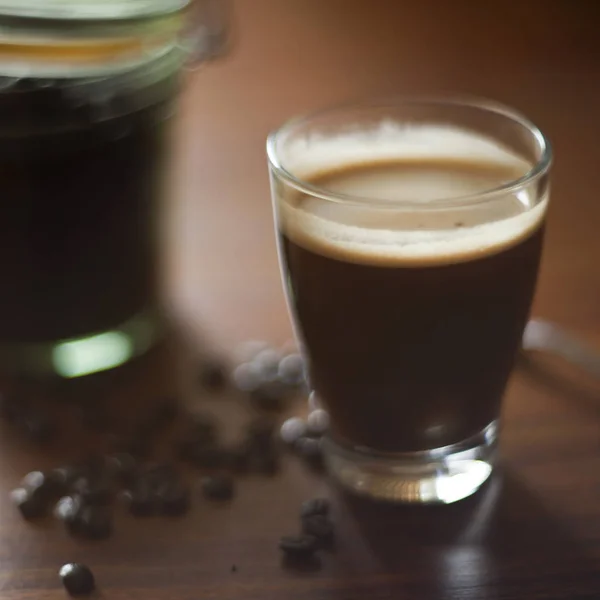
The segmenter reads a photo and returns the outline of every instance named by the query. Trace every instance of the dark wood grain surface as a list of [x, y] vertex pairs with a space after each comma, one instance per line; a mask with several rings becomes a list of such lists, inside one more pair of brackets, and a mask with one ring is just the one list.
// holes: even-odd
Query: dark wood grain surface
[[[170, 225], [172, 236], [169, 255], [171, 299], [192, 337], [226, 354], [241, 340], [260, 337], [281, 344], [291, 335], [278, 272], [264, 152], [265, 135], [289, 115], [350, 98], [395, 93], [456, 92], [491, 97], [521, 109], [543, 128], [553, 143], [556, 157], [546, 248], [534, 312], [575, 331], [600, 346], [600, 47], [597, 31], [597, 8], [593, 2], [545, 1], [502, 2], [374, 0], [239, 0], [236, 4], [235, 44], [229, 57], [190, 74], [180, 119]], [[224, 508], [198, 500], [191, 515], [182, 519], [134, 519], [119, 513], [114, 537], [103, 542], [77, 542], [50, 520], [35, 526], [22, 522], [6, 495], [28, 469], [52, 465], [90, 444], [87, 434], [60, 440], [51, 450], [37, 451], [7, 430], [2, 432], [0, 460], [0, 598], [52, 600], [65, 597], [55, 573], [64, 561], [85, 561], [95, 570], [102, 599], [324, 600], [395, 599], [590, 599], [600, 597], [600, 385], [551, 358], [533, 355], [520, 363], [506, 395], [501, 450], [503, 465], [489, 484], [472, 498], [448, 507], [381, 507], [342, 496], [289, 456], [281, 475], [270, 479], [249, 476], [239, 482], [237, 498]], [[319, 570], [283, 570], [276, 544], [280, 534], [296, 530], [299, 503], [318, 492], [334, 498], [338, 538], [335, 552], [324, 554]], [[168, 371], [150, 365], [139, 388], [123, 391], [118, 403], [142, 402], [174, 384]], [[231, 422], [237, 414], [234, 397], [204, 401]]]

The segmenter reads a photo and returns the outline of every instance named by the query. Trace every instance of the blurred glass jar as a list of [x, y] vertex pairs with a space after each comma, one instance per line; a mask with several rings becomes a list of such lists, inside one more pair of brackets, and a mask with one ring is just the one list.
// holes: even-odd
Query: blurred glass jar
[[184, 65], [218, 55], [226, 42], [225, 6], [217, 0], [13, 0], [0, 0], [0, 187], [3, 199], [0, 210], [0, 371], [27, 376], [74, 378], [116, 367], [147, 351], [161, 338], [163, 322], [157, 300], [158, 241], [156, 212], [164, 184], [160, 183], [167, 166], [169, 121], [174, 111]]

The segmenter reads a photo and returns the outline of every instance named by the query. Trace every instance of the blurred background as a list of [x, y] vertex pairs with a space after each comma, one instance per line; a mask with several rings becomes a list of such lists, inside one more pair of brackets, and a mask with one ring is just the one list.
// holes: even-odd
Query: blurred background
[[233, 2], [233, 36], [230, 54], [190, 74], [177, 131], [175, 190], [172, 199], [172, 290], [179, 309], [196, 330], [206, 332], [213, 341], [226, 347], [241, 340], [259, 337], [281, 343], [290, 333], [277, 264], [264, 145], [267, 133], [291, 116], [324, 106], [372, 95], [456, 93], [489, 97], [512, 106], [529, 116], [550, 137], [555, 153], [552, 202], [544, 261], [534, 313], [575, 329], [600, 332], [600, 270], [585, 269], [599, 232], [600, 205], [597, 201], [600, 121], [600, 46], [597, 35], [597, 4], [564, 0], [530, 0], [510, 2], [371, 0], [238, 0]]

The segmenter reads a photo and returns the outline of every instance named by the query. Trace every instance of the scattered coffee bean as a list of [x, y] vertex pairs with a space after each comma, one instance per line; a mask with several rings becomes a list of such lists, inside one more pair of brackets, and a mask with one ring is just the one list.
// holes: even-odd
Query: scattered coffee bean
[[233, 371], [232, 378], [234, 383], [238, 389], [244, 392], [252, 392], [257, 390], [263, 382], [263, 375], [258, 365], [251, 363], [242, 363]]
[[305, 501], [302, 505], [300, 513], [301, 518], [309, 517], [316, 515], [323, 515], [327, 516], [330, 511], [330, 503], [328, 499], [324, 498], [313, 498], [313, 499]]
[[240, 474], [245, 473], [248, 471], [250, 460], [250, 456], [248, 444], [242, 443], [228, 451], [228, 457], [227, 466], [235, 473]]
[[320, 439], [307, 437], [303, 437], [298, 440], [295, 447], [296, 450], [300, 456], [309, 466], [318, 470], [322, 469], [324, 465], [323, 461], [322, 444]]
[[56, 484], [59, 487], [65, 491], [71, 487], [75, 481], [83, 475], [83, 470], [80, 466], [68, 465], [67, 466], [63, 466], [53, 469], [49, 472], [49, 476]]
[[43, 472], [39, 471], [33, 471], [24, 476], [21, 483], [21, 487], [25, 488], [31, 496], [36, 496], [43, 501], [48, 499], [53, 491], [51, 480], [45, 476]]
[[10, 493], [11, 500], [19, 510], [24, 519], [33, 519], [41, 517], [46, 514], [47, 505], [44, 500], [31, 493], [25, 488], [16, 488]]
[[259, 352], [252, 360], [252, 363], [258, 366], [263, 381], [274, 381], [278, 378], [279, 365], [281, 358], [280, 352], [274, 348], [270, 347]]
[[109, 508], [98, 506], [85, 506], [80, 512], [78, 516], [77, 533], [86, 538], [95, 540], [104, 539], [110, 536], [112, 532], [112, 516]]
[[95, 588], [95, 579], [91, 570], [85, 565], [78, 563], [69, 563], [62, 566], [58, 573], [63, 585], [69, 594], [74, 596], [79, 595], [87, 595], [92, 593]]
[[306, 434], [307, 430], [306, 422], [301, 417], [293, 417], [286, 420], [282, 425], [280, 429], [280, 436], [283, 442], [290, 445], [294, 445], [298, 440]]
[[278, 377], [280, 381], [286, 385], [294, 387], [301, 385], [304, 381], [304, 362], [300, 354], [296, 353], [292, 353], [282, 358], [278, 365]]
[[190, 449], [188, 456], [188, 460], [195, 466], [199, 468], [213, 469], [227, 466], [229, 458], [229, 452], [215, 446], [206, 446], [201, 444]]
[[314, 411], [322, 408], [320, 400], [315, 392], [314, 391], [309, 394], [308, 401], [309, 411]]
[[114, 477], [120, 482], [125, 484], [130, 483], [136, 472], [138, 463], [133, 455], [125, 452], [116, 452], [105, 456], [106, 468], [109, 474]]
[[234, 485], [233, 480], [230, 476], [224, 475], [218, 475], [202, 478], [202, 489], [205, 496], [206, 497], [212, 500], [221, 500], [219, 501], [229, 500], [234, 496]]
[[307, 419], [307, 432], [309, 436], [316, 437], [322, 436], [328, 431], [330, 422], [329, 414], [324, 409], [317, 409], [310, 412]]
[[190, 491], [188, 486], [180, 482], [176, 482], [160, 491], [158, 501], [160, 510], [162, 514], [172, 516], [179, 516], [184, 514], [190, 509]]
[[124, 492], [123, 497], [128, 505], [129, 511], [132, 515], [139, 517], [144, 517], [153, 515], [157, 510], [157, 505], [155, 496], [148, 486], [139, 483], [130, 490]]
[[71, 533], [76, 533], [79, 523], [79, 518], [84, 505], [82, 500], [79, 495], [61, 497], [55, 507], [53, 513], [55, 517], [64, 523]]
[[311, 535], [305, 535], [284, 536], [280, 539], [279, 548], [284, 552], [286, 556], [295, 559], [308, 559], [313, 557], [318, 546], [318, 542], [316, 538]]
[[73, 484], [72, 488], [74, 492], [80, 494], [85, 504], [93, 505], [105, 505], [111, 501], [113, 494], [111, 483], [104, 475], [93, 475], [90, 477], [81, 477]]
[[200, 379], [201, 385], [206, 389], [212, 392], [217, 392], [222, 390], [226, 387], [227, 379], [225, 368], [220, 362], [210, 361], [201, 366]]
[[327, 543], [332, 541], [334, 534], [334, 527], [333, 523], [328, 516], [321, 514], [310, 515], [302, 519], [302, 527], [303, 533], [313, 536], [321, 543]]

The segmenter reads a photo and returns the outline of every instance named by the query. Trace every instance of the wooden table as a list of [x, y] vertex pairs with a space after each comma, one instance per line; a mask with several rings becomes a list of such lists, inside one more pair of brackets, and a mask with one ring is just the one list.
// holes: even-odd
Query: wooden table
[[[264, 146], [265, 135], [289, 115], [353, 97], [394, 93], [459, 92], [492, 97], [526, 112], [551, 137], [556, 157], [546, 250], [534, 312], [600, 343], [600, 201], [600, 50], [595, 3], [548, 0], [515, 2], [360, 0], [239, 0], [236, 5], [235, 45], [229, 57], [192, 74], [183, 103], [171, 221], [175, 239], [170, 252], [172, 298], [192, 334], [227, 354], [241, 339], [264, 338], [280, 344], [291, 336], [281, 289], [273, 236]], [[3, 435], [0, 468], [0, 599], [45, 600], [65, 597], [55, 574], [61, 563], [77, 559], [93, 566], [104, 598], [111, 599], [332, 600], [424, 598], [464, 599], [600, 598], [600, 386], [550, 359], [535, 356], [527, 368], [517, 369], [506, 396], [502, 449], [503, 467], [477, 496], [452, 506], [391, 508], [340, 497], [323, 480], [289, 457], [282, 475], [272, 479], [249, 477], [239, 482], [238, 496], [230, 507], [216, 508], [200, 500], [187, 518], [138, 520], [119, 515], [115, 534], [109, 541], [83, 543], [71, 539], [55, 524], [28, 525], [19, 519], [6, 494], [31, 467], [48, 466], [86, 441], [63, 441], [51, 452], [36, 452], [10, 434]], [[337, 552], [323, 555], [321, 569], [304, 572], [282, 569], [277, 548], [278, 536], [296, 529], [300, 501], [319, 492], [334, 496], [338, 537]], [[145, 388], [154, 392], [155, 371], [150, 371]]]

